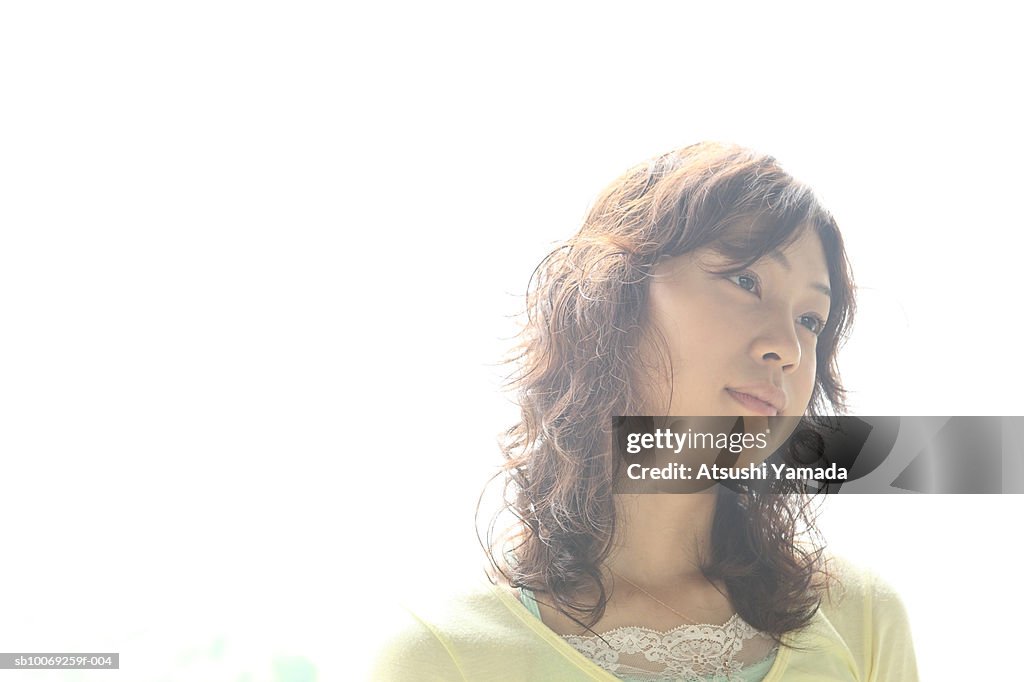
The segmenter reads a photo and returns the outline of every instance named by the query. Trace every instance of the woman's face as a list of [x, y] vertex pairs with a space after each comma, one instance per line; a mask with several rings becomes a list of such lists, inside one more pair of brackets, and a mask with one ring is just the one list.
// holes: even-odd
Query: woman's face
[[673, 386], [654, 386], [655, 409], [667, 405], [669, 416], [802, 416], [807, 408], [815, 383], [817, 334], [823, 328], [830, 311], [828, 268], [820, 238], [811, 230], [805, 230], [798, 240], [779, 253], [768, 255], [737, 275], [722, 275], [713, 273], [730, 267], [727, 258], [705, 249], [662, 261], [655, 266], [649, 298], [651, 324], [660, 331], [667, 346], [656, 346], [670, 353]]

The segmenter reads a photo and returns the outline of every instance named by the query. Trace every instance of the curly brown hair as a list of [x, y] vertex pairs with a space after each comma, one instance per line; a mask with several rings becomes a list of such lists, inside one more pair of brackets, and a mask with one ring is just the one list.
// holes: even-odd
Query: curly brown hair
[[[617, 524], [612, 488], [615, 465], [610, 435], [613, 416], [649, 413], [641, 389], [641, 373], [650, 371], [641, 357], [641, 340], [648, 325], [648, 289], [651, 270], [660, 259], [711, 247], [742, 268], [795, 241], [807, 229], [814, 230], [824, 246], [832, 293], [830, 315], [817, 340], [817, 374], [806, 416], [845, 411], [845, 393], [836, 363], [836, 352], [849, 331], [855, 306], [852, 276], [837, 223], [811, 190], [783, 171], [774, 158], [732, 144], [702, 143], [676, 150], [631, 168], [600, 193], [577, 234], [544, 258], [531, 276], [520, 342], [508, 360], [517, 369], [508, 379], [521, 407], [521, 419], [504, 434], [501, 445], [505, 462], [496, 477], [504, 479], [504, 504], [491, 521], [482, 543], [492, 567], [512, 585], [550, 594], [556, 609], [588, 630], [602, 618], [608, 599], [600, 568], [612, 548]], [[773, 491], [719, 488], [709, 550], [700, 567], [708, 580], [724, 582], [734, 607], [745, 621], [776, 639], [807, 624], [817, 610], [827, 573], [810, 497], [799, 482], [780, 482]], [[508, 511], [517, 519], [502, 536], [496, 536], [499, 518]], [[597, 593], [596, 604], [578, 596]]]

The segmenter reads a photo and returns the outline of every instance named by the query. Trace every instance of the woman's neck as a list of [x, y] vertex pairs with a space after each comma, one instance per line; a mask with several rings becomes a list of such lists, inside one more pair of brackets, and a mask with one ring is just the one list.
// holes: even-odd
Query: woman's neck
[[717, 502], [717, 495], [713, 489], [702, 493], [680, 494], [616, 494], [617, 536], [613, 548], [605, 564], [605, 568], [644, 589], [653, 590], [678, 588], [682, 585], [696, 587], [709, 585], [701, 570], [702, 558], [707, 556], [711, 546], [711, 530]]
[[[710, 533], [718, 496], [710, 492], [687, 494], [616, 495], [617, 537], [612, 550], [602, 566], [608, 599], [603, 617], [593, 626], [598, 633], [625, 626], [641, 625], [665, 632], [687, 622], [723, 624], [735, 613], [724, 584], [707, 581], [700, 569], [701, 557], [710, 549]], [[586, 631], [575, 622], [553, 608], [550, 597], [542, 594], [539, 603], [543, 622], [560, 634], [582, 634]], [[597, 595], [576, 595], [585, 601], [596, 602]]]

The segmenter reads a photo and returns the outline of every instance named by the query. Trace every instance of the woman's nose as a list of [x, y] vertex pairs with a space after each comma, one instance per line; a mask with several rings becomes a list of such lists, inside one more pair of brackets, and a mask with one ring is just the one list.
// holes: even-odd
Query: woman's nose
[[787, 313], [783, 315], [777, 313], [772, 315], [771, 320], [766, 320], [765, 325], [761, 328], [751, 344], [751, 354], [756, 362], [779, 367], [785, 372], [794, 371], [800, 364], [802, 357], [802, 349], [793, 317]]

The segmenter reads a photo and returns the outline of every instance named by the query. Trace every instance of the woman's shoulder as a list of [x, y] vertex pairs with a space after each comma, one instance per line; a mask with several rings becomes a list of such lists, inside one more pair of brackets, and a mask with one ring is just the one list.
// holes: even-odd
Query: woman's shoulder
[[530, 645], [531, 633], [518, 609], [513, 593], [507, 588], [491, 583], [486, 576], [481, 575], [457, 581], [449, 580], [437, 583], [409, 585], [385, 607], [388, 615], [381, 618], [382, 628], [386, 634], [375, 655], [375, 679], [402, 680], [461, 679], [459, 671], [472, 666], [474, 660], [482, 655], [493, 657], [504, 649], [519, 649]]
[[490, 582], [486, 576], [465, 577], [462, 581], [439, 583], [423, 586], [414, 592], [407, 591], [400, 599], [401, 605], [422, 621], [431, 623], [434, 628], [450, 630], [469, 628], [480, 628], [484, 631], [497, 624], [506, 622], [508, 613], [507, 599], [513, 595], [509, 588]]
[[825, 557], [825, 570], [829, 577], [822, 599], [822, 608], [831, 613], [843, 613], [850, 615], [868, 609], [902, 608], [902, 603], [897, 592], [888, 579], [876, 570], [841, 554], [830, 554]]
[[869, 678], [873, 675], [881, 675], [880, 679], [917, 680], [916, 664], [908, 616], [902, 600], [890, 582], [877, 571], [845, 556], [831, 555], [826, 558], [826, 567], [831, 578], [821, 601], [818, 614], [808, 636], [817, 635], [841, 657], [846, 658]]

